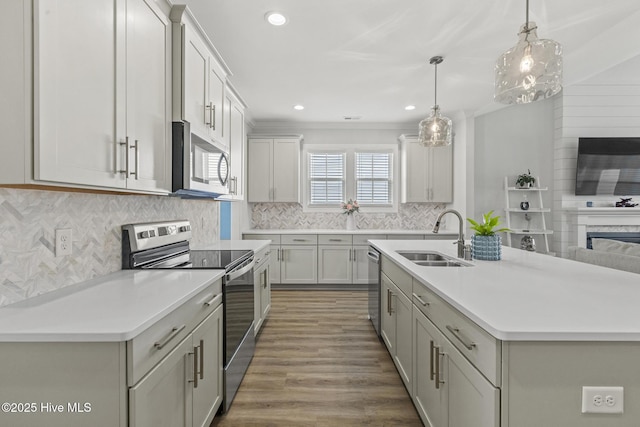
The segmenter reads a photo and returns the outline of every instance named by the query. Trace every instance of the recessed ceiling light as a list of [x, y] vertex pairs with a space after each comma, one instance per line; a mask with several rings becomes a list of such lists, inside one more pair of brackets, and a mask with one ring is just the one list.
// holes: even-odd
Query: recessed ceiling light
[[287, 19], [283, 14], [276, 12], [269, 12], [265, 15], [265, 19], [272, 25], [277, 26], [281, 26], [287, 23]]
[[415, 105], [407, 105], [406, 107], [405, 105], [405, 110], [410, 111], [417, 109]]
[[300, 111], [300, 110], [304, 110], [305, 107], [303, 105], [297, 104], [299, 105], [294, 105], [293, 109]]

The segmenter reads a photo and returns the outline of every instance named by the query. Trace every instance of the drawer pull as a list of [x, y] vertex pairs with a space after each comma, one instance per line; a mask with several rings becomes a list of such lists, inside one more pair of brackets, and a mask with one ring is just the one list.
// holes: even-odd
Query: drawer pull
[[306, 240], [307, 239], [294, 238], [293, 241], [296, 242], [305, 242]]
[[216, 302], [217, 300], [221, 298], [221, 294], [217, 295], [215, 295], [211, 300], [204, 302], [204, 306], [208, 307], [213, 306]]
[[464, 339], [460, 333], [460, 329], [447, 325], [446, 328], [448, 330], [452, 333], [454, 337], [458, 339], [468, 350], [472, 350], [475, 346], [476, 348], [476, 343], [472, 342], [468, 342]]
[[430, 304], [430, 303], [425, 301], [418, 295], [414, 293], [413, 292], [413, 297], [419, 301], [423, 306], [429, 306]]
[[330, 238], [329, 241], [334, 242], [341, 242], [342, 240], [343, 239], [335, 238]]
[[185, 327], [186, 325], [185, 326], [184, 324], [179, 327], [173, 327], [171, 331], [165, 338], [160, 341], [154, 343], [154, 347], [159, 350], [161, 349], [180, 333]]
[[436, 348], [433, 340], [430, 340], [430, 380], [434, 380], [435, 375], [434, 366], [434, 349]]

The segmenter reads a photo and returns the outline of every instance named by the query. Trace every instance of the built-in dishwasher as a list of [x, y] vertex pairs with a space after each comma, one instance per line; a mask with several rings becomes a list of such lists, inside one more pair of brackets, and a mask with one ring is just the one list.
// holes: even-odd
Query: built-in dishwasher
[[380, 253], [374, 248], [370, 246], [367, 254], [369, 262], [368, 263], [368, 316], [371, 321], [378, 336], [380, 336], [380, 276], [381, 272], [380, 265]]

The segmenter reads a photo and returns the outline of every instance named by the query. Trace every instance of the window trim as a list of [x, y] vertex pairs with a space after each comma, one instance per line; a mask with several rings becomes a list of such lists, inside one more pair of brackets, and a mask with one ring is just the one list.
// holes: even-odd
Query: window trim
[[360, 213], [397, 213], [400, 205], [400, 161], [398, 144], [377, 144], [373, 145], [357, 144], [342, 146], [335, 144], [304, 144], [302, 150], [301, 181], [303, 213], [341, 213], [340, 205], [332, 206], [310, 206], [309, 160], [309, 153], [315, 152], [332, 153], [345, 153], [345, 200], [354, 199], [356, 191], [355, 164], [355, 152], [382, 153], [392, 153], [391, 168], [392, 175], [391, 179], [392, 205], [361, 205]]

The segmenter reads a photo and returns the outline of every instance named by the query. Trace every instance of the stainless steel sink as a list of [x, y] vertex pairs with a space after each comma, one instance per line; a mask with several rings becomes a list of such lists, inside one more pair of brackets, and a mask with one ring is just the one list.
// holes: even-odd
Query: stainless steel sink
[[447, 256], [437, 252], [425, 251], [397, 251], [398, 254], [413, 262], [417, 265], [429, 267], [466, 267], [471, 265], [452, 257]]

